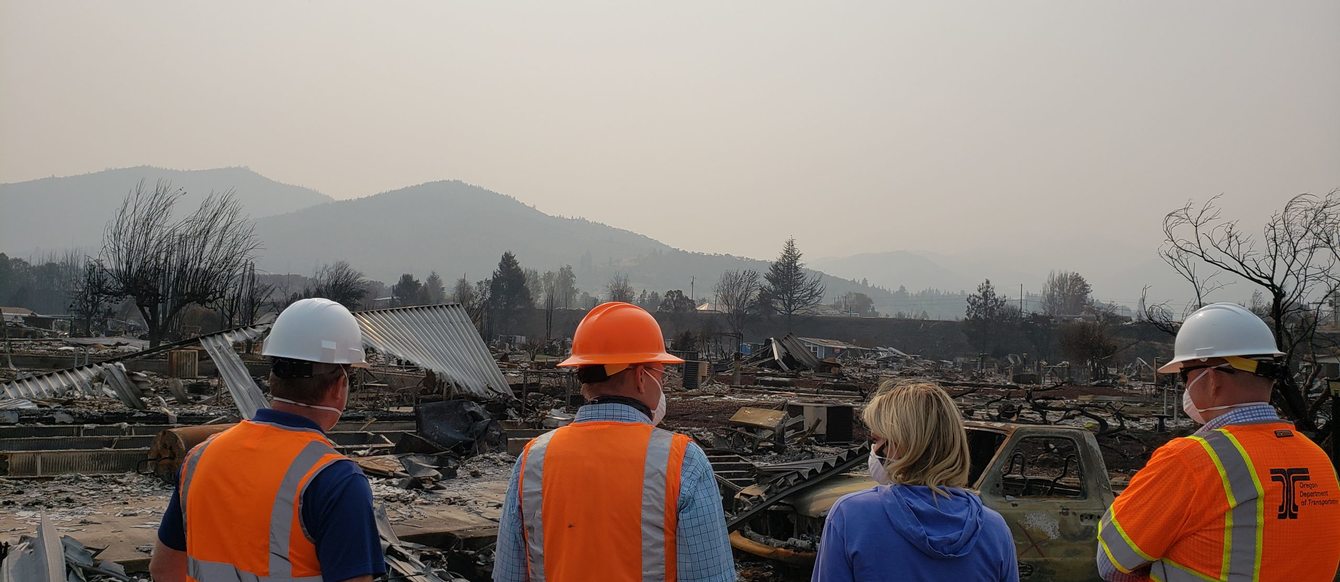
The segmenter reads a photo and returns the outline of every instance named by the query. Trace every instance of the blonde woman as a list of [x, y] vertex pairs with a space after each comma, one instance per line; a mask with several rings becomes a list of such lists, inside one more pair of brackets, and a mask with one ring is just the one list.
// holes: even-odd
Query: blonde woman
[[970, 461], [966, 433], [955, 404], [941, 387], [930, 383], [895, 384], [886, 382], [864, 410], [863, 419], [871, 433], [870, 476], [880, 485], [842, 497], [831, 507], [821, 540], [819, 554], [812, 578], [814, 582], [893, 580], [1018, 581], [1018, 571], [1015, 550], [1008, 527], [999, 514], [983, 505], [975, 493], [967, 490]]

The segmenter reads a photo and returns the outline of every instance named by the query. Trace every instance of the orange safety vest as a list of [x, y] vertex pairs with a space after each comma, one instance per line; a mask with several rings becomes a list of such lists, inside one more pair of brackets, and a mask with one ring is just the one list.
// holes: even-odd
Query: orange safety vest
[[529, 578], [532, 582], [592, 580], [613, 581], [676, 580], [676, 538], [681, 469], [690, 438], [641, 423], [601, 421], [571, 424], [535, 438], [524, 449], [519, 482], [519, 499]]
[[[1178, 476], [1140, 475], [1141, 483], [1121, 494], [1100, 522], [1098, 535], [1102, 550], [1116, 567], [1129, 573], [1149, 564], [1149, 577], [1160, 581], [1243, 580], [1331, 580], [1340, 562], [1340, 485], [1333, 467], [1325, 452], [1286, 422], [1268, 422], [1230, 425], [1203, 435], [1173, 440], [1167, 446], [1179, 468]], [[1141, 526], [1145, 522], [1172, 524], [1163, 528]], [[1151, 555], [1146, 548], [1167, 548]], [[1140, 494], [1127, 497], [1134, 488]]]
[[306, 486], [321, 470], [346, 457], [337, 452], [321, 431], [253, 421], [244, 421], [193, 448], [184, 462], [179, 490], [185, 524], [188, 579], [194, 582], [235, 582], [241, 580], [263, 580], [267, 582], [321, 582], [321, 572], [315, 546], [301, 524], [300, 505]]

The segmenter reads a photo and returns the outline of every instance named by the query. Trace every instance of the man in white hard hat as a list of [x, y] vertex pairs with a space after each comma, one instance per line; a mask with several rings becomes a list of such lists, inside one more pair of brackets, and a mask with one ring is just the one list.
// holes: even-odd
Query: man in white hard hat
[[177, 487], [162, 520], [149, 571], [157, 582], [232, 582], [247, 580], [318, 582], [327, 581], [368, 581], [386, 571], [368, 481], [357, 465], [337, 452], [324, 434], [338, 422], [348, 399], [349, 368], [366, 366], [359, 323], [345, 307], [326, 299], [303, 299], [281, 312], [264, 344], [263, 354], [273, 359], [270, 378], [273, 405], [193, 448], [184, 461]]
[[1261, 319], [1237, 304], [1219, 303], [1200, 308], [1186, 320], [1175, 338], [1175, 358], [1158, 372], [1179, 374], [1185, 384], [1183, 407], [1189, 417], [1202, 426], [1191, 437], [1174, 439], [1155, 451], [1099, 522], [1097, 561], [1100, 576], [1109, 581], [1144, 580], [1332, 580], [1340, 563], [1340, 489], [1333, 466], [1323, 450], [1280, 418], [1270, 403], [1274, 379], [1285, 372], [1272, 333]]

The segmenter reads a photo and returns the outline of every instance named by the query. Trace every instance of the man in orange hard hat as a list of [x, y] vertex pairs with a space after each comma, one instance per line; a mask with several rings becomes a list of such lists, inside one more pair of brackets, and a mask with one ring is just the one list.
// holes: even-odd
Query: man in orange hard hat
[[736, 579], [718, 487], [706, 454], [686, 436], [656, 428], [667, 410], [661, 382], [664, 364], [680, 364], [683, 360], [666, 353], [660, 326], [648, 312], [629, 303], [611, 302], [596, 306], [580, 323], [574, 335], [572, 355], [559, 366], [576, 368], [587, 403], [579, 408], [573, 423], [533, 439], [516, 462], [501, 515], [493, 579], [501, 582], [603, 580], [719, 581]]
[[1202, 426], [1191, 437], [1174, 439], [1154, 452], [1147, 464], [1135, 476], [1099, 522], [1097, 560], [1100, 576], [1111, 582], [1152, 579], [1163, 581], [1233, 580], [1331, 581], [1340, 563], [1340, 487], [1329, 459], [1318, 446], [1279, 417], [1269, 402], [1275, 376], [1285, 372], [1272, 332], [1260, 318], [1235, 303], [1217, 303], [1203, 307], [1187, 318], [1176, 336], [1173, 360], [1158, 372], [1179, 374], [1185, 383], [1183, 407], [1188, 416]]

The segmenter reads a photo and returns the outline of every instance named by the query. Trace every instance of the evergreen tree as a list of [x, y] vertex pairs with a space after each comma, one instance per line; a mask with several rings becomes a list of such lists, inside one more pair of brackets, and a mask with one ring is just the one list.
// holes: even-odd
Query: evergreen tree
[[446, 301], [446, 294], [443, 279], [433, 270], [423, 284], [424, 299], [426, 304], [439, 304]]
[[511, 335], [521, 329], [521, 320], [526, 311], [534, 307], [533, 299], [527, 285], [527, 277], [516, 258], [510, 250], [502, 254], [498, 267], [489, 282], [489, 311], [492, 316], [490, 322], [493, 330], [500, 334]]
[[422, 304], [422, 283], [409, 273], [404, 273], [400, 278], [398, 282], [392, 286], [392, 292], [391, 305], [395, 307]]
[[811, 276], [805, 274], [804, 265], [801, 261], [802, 254], [796, 247], [794, 238], [789, 238], [786, 242], [779, 258], [770, 265], [769, 271], [765, 275], [766, 283], [763, 290], [764, 301], [771, 310], [786, 317], [787, 329], [791, 330], [794, 314], [803, 313], [821, 303], [825, 290], [818, 274]]

